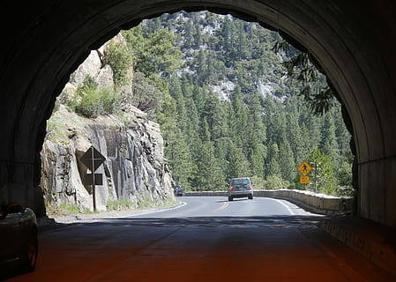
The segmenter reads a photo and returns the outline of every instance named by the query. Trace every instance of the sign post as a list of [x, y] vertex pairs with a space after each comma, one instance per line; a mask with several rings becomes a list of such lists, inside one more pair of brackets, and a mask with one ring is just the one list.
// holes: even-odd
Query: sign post
[[[95, 172], [101, 164], [105, 161], [105, 157], [97, 150], [92, 146], [84, 153], [84, 154], [80, 159], [81, 162], [91, 171], [91, 175], [87, 174], [88, 178], [85, 182], [86, 185], [92, 185], [93, 207], [94, 211], [96, 211], [96, 196], [95, 185], [102, 185], [103, 183], [102, 178], [102, 174], [95, 174]], [[89, 177], [92, 177], [91, 180]]]
[[311, 163], [313, 164], [314, 170], [314, 184], [316, 194], [318, 192], [317, 185], [317, 163], [315, 162]]

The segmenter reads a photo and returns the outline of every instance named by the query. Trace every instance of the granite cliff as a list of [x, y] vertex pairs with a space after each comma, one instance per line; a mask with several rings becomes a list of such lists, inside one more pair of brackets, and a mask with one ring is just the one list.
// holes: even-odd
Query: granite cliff
[[[137, 207], [147, 205], [157, 205], [174, 200], [172, 189], [172, 177], [164, 157], [164, 147], [159, 125], [148, 118], [147, 114], [134, 107], [126, 101], [132, 93], [132, 80], [118, 89], [123, 98], [118, 113], [99, 115], [93, 118], [88, 118], [74, 112], [67, 104], [76, 94], [77, 90], [88, 76], [93, 79], [99, 88], [110, 89], [115, 88], [114, 73], [111, 67], [103, 61], [103, 55], [106, 51], [107, 43], [98, 50], [93, 50], [85, 61], [71, 76], [58, 100], [57, 105], [52, 116], [47, 125], [48, 133], [41, 152], [42, 164], [41, 186], [47, 207], [59, 207], [63, 205], [72, 205], [81, 210], [93, 210], [91, 186], [83, 184], [88, 171], [86, 167], [79, 160], [83, 153], [92, 145], [106, 157], [106, 162], [95, 172], [103, 174], [103, 185], [96, 187], [97, 210], [105, 210], [109, 207], [109, 203], [120, 201], [128, 202], [128, 207]], [[116, 37], [111, 41], [123, 44], [123, 39], [120, 35]], [[132, 69], [128, 75], [133, 76]]]

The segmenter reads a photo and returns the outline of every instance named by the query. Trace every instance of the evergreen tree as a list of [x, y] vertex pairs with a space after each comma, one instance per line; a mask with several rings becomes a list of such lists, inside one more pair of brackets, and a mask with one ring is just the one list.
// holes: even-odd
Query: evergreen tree
[[321, 137], [320, 148], [324, 154], [328, 155], [334, 163], [337, 161], [338, 150], [338, 146], [336, 136], [334, 119], [331, 113], [331, 112], [324, 114], [324, 122], [322, 128]]
[[183, 30], [184, 32], [184, 40], [183, 49], [186, 50], [193, 47], [195, 45], [194, 42], [194, 26], [191, 20], [188, 20], [184, 26]]
[[202, 113], [202, 117], [203, 117], [207, 120], [212, 137], [212, 141], [226, 136], [228, 131], [224, 109], [222, 106], [221, 102], [217, 97], [212, 94], [214, 93], [208, 93], [210, 94], [206, 97], [206, 101], [204, 109]]
[[241, 177], [250, 175], [248, 161], [247, 161], [243, 152], [242, 148], [238, 147], [233, 143], [232, 142], [230, 143], [228, 160], [229, 164], [229, 168], [228, 169], [230, 178]]
[[193, 46], [197, 49], [198, 49], [203, 45], [203, 41], [201, 31], [198, 25], [195, 25], [194, 38], [195, 45]]
[[296, 165], [294, 161], [293, 153], [289, 144], [287, 140], [286, 140], [279, 145], [279, 163], [280, 167], [281, 175], [283, 179], [288, 181], [292, 181], [295, 179], [296, 173]]
[[292, 101], [288, 101], [286, 108], [287, 114], [286, 113], [288, 131], [287, 132], [287, 139], [290, 143], [289, 142], [294, 158], [294, 162], [297, 163], [303, 162], [307, 155], [304, 151], [304, 145], [305, 141], [299, 122], [299, 114], [297, 108], [297, 102], [294, 98]]
[[267, 176], [281, 176], [281, 171], [279, 163], [279, 152], [278, 145], [275, 143], [273, 143], [270, 148], [269, 155], [269, 156], [267, 159]]
[[202, 129], [202, 143], [201, 148], [198, 159], [198, 173], [195, 179], [195, 186], [201, 190], [220, 190], [224, 189], [225, 184], [224, 180], [225, 178], [223, 174], [218, 161], [216, 158], [213, 143], [210, 136], [209, 126], [206, 120], [204, 118]]
[[237, 145], [236, 146], [243, 149], [243, 154], [246, 155], [248, 154], [248, 146], [249, 142], [247, 134], [248, 110], [243, 100], [242, 94], [238, 85], [233, 93], [232, 100], [232, 107], [230, 110], [232, 111], [231, 118], [230, 130], [233, 138], [233, 142]]
[[190, 150], [192, 157], [193, 155], [194, 163], [198, 162], [197, 161], [197, 157], [200, 149], [200, 142], [201, 140], [199, 134], [200, 128], [198, 112], [193, 99], [191, 98], [187, 98], [185, 106], [188, 114], [187, 115], [188, 119], [186, 123], [187, 127], [185, 131], [186, 140], [187, 140]]
[[245, 23], [241, 22], [238, 25], [238, 44], [236, 49], [238, 53], [238, 57], [242, 60], [245, 60], [250, 58], [250, 50], [247, 38], [247, 34], [245, 31], [244, 24]]
[[266, 141], [266, 129], [263, 120], [263, 109], [261, 103], [261, 98], [256, 91], [249, 99], [249, 115], [248, 119], [247, 130], [249, 137], [249, 142], [248, 146], [250, 150], [248, 152], [248, 159], [251, 166], [251, 170], [253, 175], [260, 177], [264, 177], [264, 172], [265, 168], [264, 164], [267, 153]]
[[[316, 172], [313, 181], [315, 182], [310, 185], [316, 186], [316, 189], [322, 193], [336, 195], [337, 193], [337, 180], [334, 174], [334, 168], [333, 163], [330, 156], [325, 154], [318, 149], [312, 151], [309, 157], [309, 161], [315, 164]], [[316, 180], [314, 179], [316, 175]]]
[[[313, 72], [308, 57], [288, 45], [277, 53], [273, 49], [280, 36], [273, 32], [264, 29], [255, 23], [248, 23], [228, 15], [220, 17], [208, 12], [191, 13], [181, 12], [145, 21], [139, 26], [123, 33], [126, 39], [133, 58], [134, 67], [163, 94], [155, 105], [155, 117], [160, 124], [166, 145], [165, 152], [176, 180], [194, 189], [218, 189], [223, 186], [227, 178], [241, 176], [254, 176], [256, 180], [266, 178], [267, 187], [285, 187], [288, 181], [296, 180], [296, 165], [304, 160], [329, 158], [340, 165], [335, 169], [333, 165], [326, 167], [336, 171], [341, 185], [350, 183], [350, 167], [353, 157], [349, 148], [349, 136], [341, 117], [340, 110], [334, 108], [322, 117], [314, 116], [311, 112], [319, 109], [308, 100], [316, 93], [324, 93], [324, 102], [328, 94], [324, 77]], [[294, 66], [303, 79], [298, 79], [295, 72], [292, 79], [284, 79]], [[322, 188], [332, 193], [338, 189]], [[322, 155], [314, 153], [319, 147]], [[229, 95], [220, 96], [219, 91]], [[311, 80], [317, 75], [318, 81]], [[333, 187], [327, 184], [322, 187]], [[328, 184], [334, 180], [326, 180]]]
[[183, 134], [178, 126], [176, 118], [174, 116], [176, 109], [176, 104], [173, 98], [169, 94], [165, 94], [164, 103], [161, 113], [158, 116], [158, 121], [160, 122], [163, 133], [164, 140], [166, 140], [165, 147], [165, 154], [172, 169], [172, 174], [176, 182], [186, 189], [191, 189], [191, 185], [190, 180], [193, 176], [195, 171], [195, 167], [186, 141]]

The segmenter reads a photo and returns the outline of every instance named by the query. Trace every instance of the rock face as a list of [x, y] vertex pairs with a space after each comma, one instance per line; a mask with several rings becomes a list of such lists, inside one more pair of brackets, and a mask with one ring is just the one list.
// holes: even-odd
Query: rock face
[[[115, 115], [100, 116], [94, 119], [84, 118], [69, 110], [65, 105], [75, 95], [78, 88], [88, 75], [102, 88], [115, 88], [113, 72], [110, 66], [103, 63], [103, 56], [107, 43], [98, 50], [93, 50], [83, 64], [73, 73], [58, 99], [59, 107], [48, 122], [48, 133], [41, 153], [42, 165], [41, 186], [47, 206], [58, 206], [62, 204], [69, 204], [76, 205], [81, 209], [93, 210], [92, 192], [90, 185], [84, 185], [86, 175], [90, 171], [78, 160], [92, 144], [106, 157], [106, 162], [95, 172], [103, 174], [103, 185], [96, 188], [96, 204], [98, 210], [105, 210], [109, 202], [116, 200], [128, 200], [129, 204], [137, 206], [150, 202], [157, 203], [174, 200], [172, 189], [172, 178], [164, 158], [163, 140], [160, 132], [159, 125], [149, 120], [146, 114], [126, 102], [122, 103], [122, 112]], [[126, 96], [131, 95], [132, 79], [120, 89], [124, 101], [128, 100]], [[111, 40], [117, 43], [126, 44], [124, 39], [120, 34]], [[133, 69], [128, 72], [132, 78]]]
[[94, 78], [97, 76], [100, 71], [102, 67], [102, 63], [97, 50], [93, 50], [84, 62], [84, 63], [80, 65], [76, 71], [72, 74], [69, 82], [73, 84], [77, 84], [77, 85], [81, 84], [88, 75]]
[[76, 205], [83, 209], [93, 210], [91, 189], [89, 185], [83, 185], [84, 179], [89, 172], [79, 159], [92, 144], [106, 157], [106, 162], [95, 172], [103, 174], [103, 185], [96, 188], [97, 210], [106, 210], [106, 205], [113, 200], [125, 199], [130, 200], [133, 205], [138, 206], [149, 201], [157, 203], [174, 199], [172, 191], [172, 178], [163, 156], [163, 141], [158, 124], [146, 119], [146, 114], [135, 109], [136, 113], [130, 112], [124, 115], [128, 122], [121, 122], [118, 117], [113, 116], [99, 117], [94, 120], [83, 118], [72, 112], [69, 112], [65, 106], [61, 105], [59, 109], [52, 118], [62, 122], [62, 128], [67, 134], [68, 142], [57, 142], [51, 141], [51, 131], [45, 142], [41, 153], [42, 161], [42, 169], [41, 186], [44, 192], [46, 204], [58, 206], [63, 203]]

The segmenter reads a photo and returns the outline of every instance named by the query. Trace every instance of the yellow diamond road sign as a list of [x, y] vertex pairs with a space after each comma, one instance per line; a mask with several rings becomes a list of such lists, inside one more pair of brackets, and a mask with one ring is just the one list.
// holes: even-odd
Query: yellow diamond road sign
[[300, 184], [305, 185], [311, 184], [310, 183], [310, 177], [306, 175], [302, 175], [301, 177], [300, 175]]
[[298, 167], [298, 171], [303, 175], [307, 175], [312, 171], [313, 167], [307, 162], [302, 162]]

